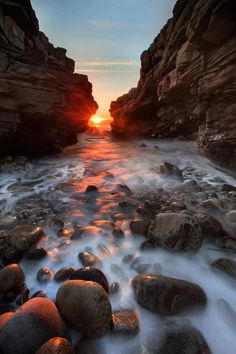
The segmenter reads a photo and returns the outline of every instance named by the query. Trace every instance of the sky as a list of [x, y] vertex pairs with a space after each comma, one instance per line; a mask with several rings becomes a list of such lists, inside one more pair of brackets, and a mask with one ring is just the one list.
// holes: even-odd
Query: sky
[[67, 55], [76, 61], [76, 72], [87, 75], [93, 86], [93, 94], [99, 105], [98, 114], [104, 117], [109, 117], [109, 107], [111, 102], [137, 85], [140, 68], [140, 56], [143, 50], [147, 49], [166, 22], [172, 15], [172, 10], [176, 0], [31, 0], [32, 5], [36, 12], [40, 25], [40, 29], [48, 36], [50, 41], [56, 46], [63, 47], [68, 51]]

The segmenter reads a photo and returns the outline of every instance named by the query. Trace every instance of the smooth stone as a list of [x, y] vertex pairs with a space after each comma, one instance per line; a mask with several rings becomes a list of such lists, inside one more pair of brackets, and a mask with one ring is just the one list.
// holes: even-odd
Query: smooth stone
[[177, 213], [161, 213], [156, 216], [155, 221], [151, 225], [148, 232], [148, 237], [158, 245], [169, 250], [177, 252], [180, 251], [191, 251], [195, 252], [201, 247], [202, 241], [202, 232], [201, 228], [199, 224], [195, 219], [188, 215]]
[[175, 178], [181, 180], [183, 180], [183, 175], [180, 169], [177, 167], [169, 163], [165, 162], [164, 162], [160, 164], [158, 174], [162, 177], [168, 177]]
[[23, 286], [25, 278], [24, 274], [21, 268], [18, 264], [12, 264], [7, 266], [0, 270], [0, 291], [2, 292], [6, 292], [15, 288], [20, 288]]
[[89, 187], [88, 185], [85, 191], [85, 193], [98, 192], [98, 187], [97, 187], [93, 185], [89, 185]]
[[6, 237], [6, 241], [7, 241], [9, 245], [16, 247], [16, 244], [17, 240], [24, 238], [28, 240], [29, 246], [31, 246], [36, 245], [45, 235], [45, 234], [42, 228], [36, 226], [28, 225], [23, 225], [25, 226], [20, 226], [9, 232], [7, 236]]
[[161, 343], [159, 343], [155, 349], [151, 352], [155, 352], [157, 354], [188, 354], [186, 353], [193, 354], [212, 354], [210, 349], [206, 341], [200, 331], [194, 328], [190, 325], [191, 326], [176, 326], [176, 328], [172, 328], [166, 331], [162, 336], [160, 335], [159, 337], [162, 337]]
[[152, 214], [151, 213], [148, 209], [141, 207], [139, 207], [136, 211], [137, 213], [141, 215], [141, 216], [145, 218], [146, 217], [150, 219], [152, 218]]
[[97, 283], [101, 285], [108, 294], [109, 292], [109, 285], [106, 277], [102, 271], [96, 268], [90, 267], [85, 267], [78, 270], [77, 270], [71, 275], [70, 280], [81, 280], [92, 281]]
[[16, 243], [16, 249], [22, 252], [23, 252], [29, 249], [30, 245], [29, 247], [29, 243], [27, 239], [25, 238], [21, 238], [17, 240]]
[[150, 222], [149, 220], [141, 219], [135, 219], [130, 222], [130, 228], [133, 233], [145, 236], [147, 235], [150, 226]]
[[112, 295], [116, 294], [120, 291], [120, 287], [119, 283], [115, 282], [113, 282], [110, 286], [110, 291], [109, 289], [110, 295]]
[[125, 235], [123, 230], [122, 230], [118, 228], [114, 228], [112, 232], [112, 233], [115, 238], [120, 239], [124, 238]]
[[235, 281], [236, 281], [236, 262], [232, 260], [224, 258], [220, 258], [213, 262], [211, 265], [212, 268], [222, 272], [222, 273], [226, 275]]
[[7, 215], [0, 217], [0, 228], [9, 228], [15, 225], [17, 221], [17, 218], [10, 215]]
[[122, 263], [130, 264], [134, 259], [134, 255], [130, 254], [126, 255], [122, 258]]
[[207, 301], [206, 296], [202, 288], [196, 284], [181, 280], [159, 275], [137, 275], [132, 281], [132, 285], [134, 289], [136, 301], [144, 308], [150, 311], [158, 313], [162, 315], [173, 315], [178, 314], [190, 308], [197, 307], [204, 307]]
[[75, 354], [108, 354], [103, 347], [99, 340], [91, 340], [83, 338], [79, 340], [75, 346], [74, 351], [75, 349]]
[[93, 339], [105, 335], [108, 331], [111, 325], [112, 314], [110, 302], [106, 293], [102, 286], [94, 282], [81, 280], [71, 280], [62, 284], [57, 291], [56, 302], [60, 312], [65, 320], [77, 328], [84, 337]]
[[198, 213], [194, 215], [194, 217], [199, 223], [201, 227], [203, 234], [209, 237], [219, 237], [224, 235], [224, 233], [225, 233], [221, 223], [218, 220], [211, 216], [206, 214], [200, 213]]
[[68, 334], [62, 319], [54, 303], [47, 299], [39, 298], [35, 298], [30, 300], [18, 309], [9, 321], [4, 326], [0, 333], [0, 347], [2, 351], [2, 354], [31, 354], [36, 353], [39, 348], [50, 339], [56, 337], [68, 338]]
[[138, 334], [139, 330], [139, 322], [136, 313], [133, 311], [128, 310], [126, 311], [118, 311], [113, 313], [112, 316], [112, 324], [111, 329], [113, 334], [122, 335], [134, 336]]
[[33, 247], [32, 247], [27, 251], [24, 253], [24, 257], [29, 260], [38, 260], [42, 259], [47, 256], [47, 252], [43, 247], [35, 246]]
[[75, 354], [75, 353], [71, 344], [67, 339], [58, 337], [56, 337], [49, 340], [42, 346], [40, 348], [36, 353], [37, 354]]
[[133, 193], [129, 187], [125, 185], [121, 184], [117, 184], [117, 189], [122, 192], [123, 192], [129, 196], [133, 195]]
[[154, 242], [150, 240], [146, 240], [148, 241], [145, 241], [141, 244], [140, 249], [144, 251], [153, 250], [156, 246]]
[[42, 268], [38, 271], [37, 276], [37, 280], [40, 282], [46, 282], [53, 278], [53, 272], [47, 267], [43, 267], [45, 268]]
[[2, 329], [7, 322], [7, 321], [11, 319], [14, 314], [14, 312], [7, 312], [1, 315], [0, 316], [0, 333]]
[[71, 278], [75, 272], [76, 271], [75, 268], [69, 267], [64, 267], [60, 269], [55, 273], [54, 278], [55, 281], [60, 282], [65, 281], [71, 279]]
[[93, 253], [89, 252], [80, 252], [78, 256], [82, 264], [86, 267], [88, 266], [91, 267], [95, 266], [100, 267], [102, 266], [102, 262], [100, 258], [94, 255]]
[[43, 298], [47, 298], [47, 293], [45, 292], [46, 291], [40, 290], [36, 292], [30, 297], [33, 298], [37, 298], [38, 297]]
[[2, 258], [3, 261], [6, 265], [15, 263], [19, 263], [22, 258], [23, 254], [24, 253], [20, 251], [15, 248], [10, 248], [6, 250], [3, 255]]
[[221, 191], [227, 192], [236, 191], [236, 187], [229, 184], [223, 184], [221, 188]]

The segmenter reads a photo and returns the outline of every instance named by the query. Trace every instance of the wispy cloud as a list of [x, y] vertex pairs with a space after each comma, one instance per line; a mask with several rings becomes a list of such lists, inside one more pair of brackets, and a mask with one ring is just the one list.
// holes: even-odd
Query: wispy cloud
[[112, 72], [116, 73], [120, 72], [121, 73], [125, 73], [125, 72], [129, 73], [135, 70], [139, 67], [140, 63], [139, 61], [125, 60], [85, 60], [81, 61], [76, 61], [76, 72], [86, 72], [103, 73], [107, 73]]
[[123, 22], [115, 21], [102, 21], [90, 20], [86, 20], [88, 21], [84, 21], [84, 25], [91, 27], [97, 30], [101, 30], [124, 29], [132, 28], [139, 29], [147, 28], [149, 25], [150, 24], [136, 23]]
[[76, 65], [79, 66], [136, 66], [140, 65], [140, 61], [128, 60], [120, 60], [122, 61], [116, 60], [106, 60], [100, 59], [102, 60], [88, 60], [76, 61]]

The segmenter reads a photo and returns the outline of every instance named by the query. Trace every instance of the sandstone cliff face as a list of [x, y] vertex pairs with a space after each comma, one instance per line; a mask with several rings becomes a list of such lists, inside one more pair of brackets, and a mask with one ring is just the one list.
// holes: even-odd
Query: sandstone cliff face
[[51, 152], [56, 152], [67, 145], [75, 143], [77, 133], [83, 131], [87, 128], [87, 122], [91, 115], [97, 111], [97, 105], [92, 96], [92, 86], [88, 81], [87, 76], [74, 74], [74, 61], [66, 57], [66, 50], [62, 48], [55, 48], [49, 41], [45, 34], [39, 31], [38, 21], [31, 6], [30, 0], [0, 0], [0, 154], [12, 153], [16, 154], [39, 155]]
[[151, 45], [141, 56], [141, 75], [138, 87], [131, 90], [128, 94], [124, 95], [111, 104], [110, 112], [114, 119], [112, 128], [114, 134], [133, 134], [162, 137], [196, 136], [200, 145], [204, 148], [207, 153], [224, 161], [230, 156], [236, 158], [236, 4], [236, 0], [178, 0], [173, 11], [173, 18], [170, 19]]

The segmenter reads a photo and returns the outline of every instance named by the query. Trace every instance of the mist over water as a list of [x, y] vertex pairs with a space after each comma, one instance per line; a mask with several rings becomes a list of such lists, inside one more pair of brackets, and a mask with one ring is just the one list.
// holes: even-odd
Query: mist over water
[[[225, 183], [236, 185], [236, 177], [234, 173], [219, 167], [205, 157], [194, 143], [160, 140], [138, 140], [120, 141], [109, 136], [99, 137], [85, 134], [79, 137], [79, 143], [58, 156], [30, 161], [27, 169], [1, 174], [0, 197], [1, 216], [9, 213], [16, 215], [23, 206], [26, 210], [32, 201], [38, 198], [48, 204], [47, 214], [41, 217], [41, 226], [46, 230], [47, 238], [40, 243], [48, 252], [48, 256], [40, 261], [23, 260], [21, 264], [26, 275], [26, 283], [32, 293], [45, 289], [49, 298], [54, 299], [59, 284], [52, 280], [47, 283], [39, 283], [36, 279], [36, 274], [41, 267], [47, 266], [55, 272], [64, 266], [72, 266], [79, 269], [82, 265], [78, 258], [78, 253], [88, 248], [102, 259], [104, 272], [110, 284], [117, 281], [120, 285], [121, 292], [110, 297], [113, 310], [126, 309], [136, 309], [140, 323], [140, 336], [126, 341], [104, 337], [99, 341], [104, 347], [104, 353], [136, 353], [135, 343], [141, 340], [142, 353], [148, 353], [147, 345], [151, 338], [155, 338], [168, 320], [189, 321], [195, 327], [201, 331], [214, 354], [232, 354], [236, 352], [235, 332], [236, 328], [236, 285], [227, 279], [211, 270], [210, 265], [214, 260], [225, 256], [232, 259], [236, 258], [233, 253], [226, 254], [222, 251], [216, 250], [206, 240], [197, 254], [175, 254], [159, 249], [143, 251], [139, 247], [146, 238], [130, 234], [129, 221], [136, 215], [135, 210], [127, 211], [125, 217], [117, 215], [121, 213], [117, 203], [128, 198], [116, 189], [118, 183], [127, 185], [132, 191], [136, 198], [146, 195], [150, 197], [161, 188], [174, 195], [174, 187], [178, 188], [181, 182], [159, 177], [157, 171], [161, 162], [165, 161], [173, 164], [182, 170], [185, 180], [195, 179], [210, 194], [215, 192], [220, 184]], [[142, 257], [142, 263], [152, 265], [159, 262], [161, 269], [161, 274], [197, 283], [204, 289], [208, 299], [207, 307], [201, 311], [188, 312], [174, 317], [164, 317], [147, 311], [138, 306], [134, 298], [130, 283], [137, 272], [122, 261], [122, 257], [129, 254]], [[63, 217], [68, 231], [77, 224], [87, 227], [99, 220], [109, 220], [126, 233], [124, 239], [114, 239], [108, 226], [93, 236], [89, 234], [77, 240], [72, 240], [68, 237], [58, 237], [57, 233], [50, 222], [50, 208], [52, 204], [58, 216]], [[100, 191], [96, 197], [88, 197], [83, 193], [88, 185], [96, 185]], [[194, 196], [183, 196], [187, 206], [191, 206]], [[31, 187], [20, 190], [14, 187], [21, 185]], [[105, 245], [109, 252], [105, 252], [101, 245]]]

